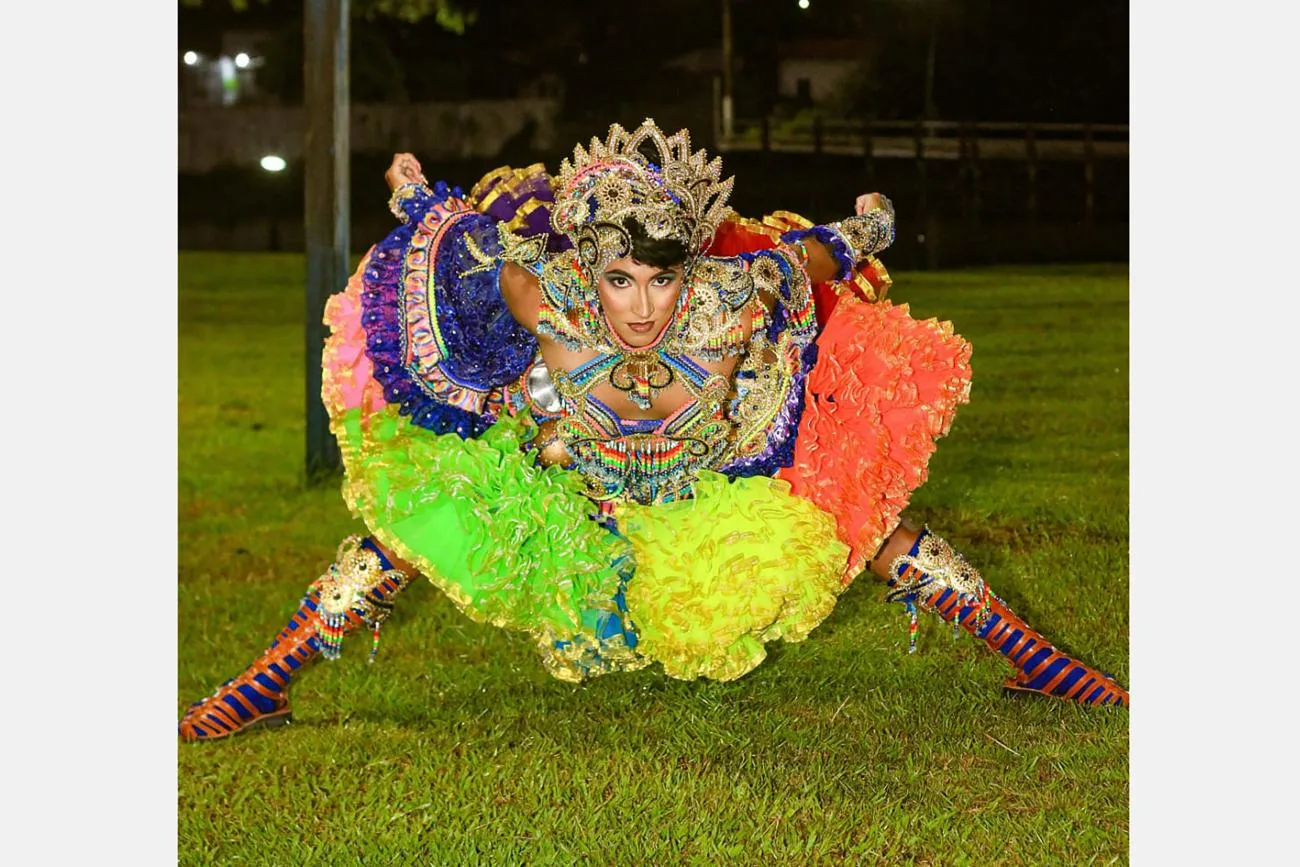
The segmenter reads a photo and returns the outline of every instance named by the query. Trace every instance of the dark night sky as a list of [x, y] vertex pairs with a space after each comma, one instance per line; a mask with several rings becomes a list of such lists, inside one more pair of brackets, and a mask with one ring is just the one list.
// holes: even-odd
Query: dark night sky
[[[1079, 3], [1021, 0], [813, 0], [808, 11], [799, 10], [794, 0], [732, 0], [736, 51], [741, 66], [736, 79], [737, 101], [757, 108], [765, 97], [762, 73], [785, 41], [836, 37], [858, 39], [880, 51], [881, 69], [872, 79], [881, 116], [914, 117], [920, 112], [926, 53], [932, 37], [935, 41], [935, 103], [945, 119], [1124, 122], [1128, 120], [1128, 3], [1107, 0]], [[570, 81], [569, 94], [591, 103], [634, 100], [655, 89], [652, 73], [663, 61], [695, 49], [720, 45], [721, 0], [657, 0], [640, 3], [615, 3], [586, 0], [466, 0], [480, 18], [462, 37], [445, 31], [431, 20], [414, 25], [387, 19], [353, 22], [353, 96], [356, 101], [496, 98], [516, 95], [519, 85], [546, 71]], [[239, 14], [221, 0], [208, 0], [203, 8], [179, 10], [180, 48], [215, 52], [223, 29], [278, 31], [291, 51], [299, 39], [303, 0], [272, 0]], [[286, 56], [283, 66], [296, 70], [298, 58]]]

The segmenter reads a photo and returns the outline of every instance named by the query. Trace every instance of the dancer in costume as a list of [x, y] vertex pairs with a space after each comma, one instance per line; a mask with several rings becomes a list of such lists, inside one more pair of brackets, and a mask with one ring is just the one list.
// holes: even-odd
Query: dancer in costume
[[875, 255], [893, 241], [894, 209], [882, 195], [860, 196], [856, 216], [818, 227], [789, 212], [747, 221], [726, 209], [732, 184], [683, 131], [668, 137], [649, 120], [631, 133], [616, 125], [549, 175], [542, 166], [493, 171], [470, 192], [426, 183], [413, 156], [397, 155], [388, 176], [399, 227], [369, 251], [346, 288], [329, 301], [322, 395], [343, 455], [345, 500], [369, 534], [348, 540], [269, 648], [246, 671], [190, 707], [179, 724], [182, 740], [208, 740], [288, 720], [290, 679], [317, 656], [338, 657], [345, 634], [364, 627], [377, 637], [396, 595], [420, 574], [430, 579], [470, 618], [530, 634], [550, 674], [569, 682], [657, 663], [673, 678], [734, 680], [760, 664], [768, 641], [801, 641], [830, 613], [844, 587], [865, 570], [878, 576], [915, 619], [920, 608], [960, 626], [997, 652], [1016, 672], [1006, 685], [1091, 705], [1128, 704], [1128, 693], [1109, 677], [1060, 651], [1016, 615], [946, 541], [900, 520], [909, 496], [925, 479], [928, 459], [968, 396], [970, 347], [946, 322], [916, 320], [884, 299], [890, 280]]

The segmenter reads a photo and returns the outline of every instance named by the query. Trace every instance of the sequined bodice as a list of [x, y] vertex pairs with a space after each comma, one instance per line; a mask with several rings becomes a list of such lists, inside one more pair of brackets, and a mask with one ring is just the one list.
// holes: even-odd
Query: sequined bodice
[[[629, 498], [641, 502], [659, 502], [681, 498], [699, 468], [719, 458], [729, 440], [732, 426], [722, 410], [730, 385], [728, 377], [712, 372], [686, 356], [675, 356], [662, 349], [655, 352], [624, 355], [600, 354], [568, 371], [558, 370], [552, 377], [564, 411], [555, 428], [576, 468], [587, 478], [591, 494], [597, 499]], [[610, 384], [642, 411], [653, 411], [651, 390], [680, 385], [689, 397], [663, 419], [624, 419], [595, 392], [599, 385]]]

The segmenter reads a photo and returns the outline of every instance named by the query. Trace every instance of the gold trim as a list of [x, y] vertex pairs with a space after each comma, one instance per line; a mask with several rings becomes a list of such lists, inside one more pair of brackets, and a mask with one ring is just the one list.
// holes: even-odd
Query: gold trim
[[[472, 189], [467, 197], [469, 202], [477, 211], [487, 211], [500, 195], [514, 189], [515, 183], [538, 175], [546, 175], [546, 166], [542, 163], [538, 162], [521, 169], [516, 169], [508, 165], [501, 166], [485, 174]], [[500, 181], [494, 186], [493, 181]]]

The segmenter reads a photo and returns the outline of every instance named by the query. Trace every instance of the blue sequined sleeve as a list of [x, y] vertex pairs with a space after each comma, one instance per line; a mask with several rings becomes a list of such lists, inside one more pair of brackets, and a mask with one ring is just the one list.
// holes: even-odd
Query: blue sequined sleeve
[[887, 208], [876, 208], [864, 214], [853, 216], [837, 222], [788, 232], [781, 236], [781, 243], [791, 246], [810, 238], [822, 243], [836, 264], [837, 272], [833, 279], [838, 281], [848, 279], [857, 265], [868, 257], [882, 251], [892, 244], [895, 238], [895, 220], [892, 204]]
[[455, 432], [464, 437], [477, 437], [495, 421], [508, 399], [502, 389], [518, 381], [537, 354], [537, 340], [512, 317], [498, 287], [501, 263], [496, 219], [474, 210], [443, 183], [431, 188], [413, 188], [412, 193], [400, 200], [410, 221], [392, 232], [372, 250], [364, 277], [362, 322], [376, 379], [384, 386], [385, 398], [417, 424], [439, 433]]
[[465, 199], [464, 193], [459, 186], [452, 187], [443, 181], [437, 181], [432, 189], [425, 185], [412, 183], [400, 186], [393, 192], [389, 207], [402, 223], [419, 222], [433, 206], [449, 199]]
[[446, 233], [439, 247], [433, 274], [439, 325], [448, 354], [443, 366], [448, 375], [459, 381], [488, 386], [507, 384], [519, 378], [537, 353], [537, 339], [516, 321], [506, 305], [500, 289], [501, 247], [497, 231], [497, 221], [485, 214], [471, 212], [460, 218]]

